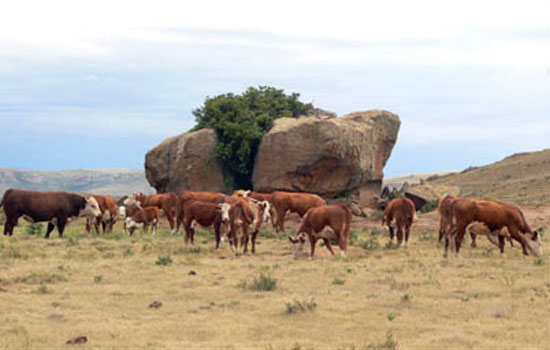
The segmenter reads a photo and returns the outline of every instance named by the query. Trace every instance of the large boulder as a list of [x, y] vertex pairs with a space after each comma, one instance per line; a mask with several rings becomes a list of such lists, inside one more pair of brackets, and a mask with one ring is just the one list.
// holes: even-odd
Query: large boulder
[[208, 191], [217, 191], [222, 192], [228, 190], [224, 184], [224, 179], [220, 163], [215, 154], [215, 147], [217, 143], [217, 137], [215, 131], [211, 129], [203, 129], [186, 133], [167, 139], [147, 153], [145, 159], [145, 167], [147, 180], [159, 193], [170, 192], [179, 192], [185, 190]]
[[253, 190], [269, 192], [276, 190], [301, 191], [317, 193], [324, 196], [354, 196], [361, 205], [373, 205], [374, 197], [380, 193], [383, 176], [383, 169], [395, 144], [400, 125], [398, 116], [387, 111], [373, 110], [348, 114], [338, 118], [283, 118], [275, 120], [273, 128], [262, 138], [256, 159], [253, 174]]

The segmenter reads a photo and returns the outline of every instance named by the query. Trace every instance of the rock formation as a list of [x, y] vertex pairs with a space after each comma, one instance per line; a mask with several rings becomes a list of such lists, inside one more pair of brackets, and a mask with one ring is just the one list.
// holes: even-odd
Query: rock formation
[[183, 190], [210, 191], [217, 191], [222, 192], [228, 190], [224, 184], [224, 179], [220, 163], [215, 155], [215, 147], [217, 143], [217, 137], [213, 129], [202, 129], [197, 131], [186, 133], [167, 139], [147, 153], [145, 159], [145, 167], [147, 180], [159, 193], [168, 192], [179, 192]]
[[255, 190], [268, 192], [276, 190], [301, 191], [312, 192], [325, 196], [352, 195], [363, 205], [372, 204], [373, 195], [380, 193], [383, 169], [390, 155], [397, 138], [400, 122], [396, 115], [386, 111], [374, 110], [370, 111], [351, 113], [339, 118], [328, 119], [308, 118], [282, 118], [276, 120], [272, 129], [263, 137], [256, 159], [253, 175], [253, 185]]

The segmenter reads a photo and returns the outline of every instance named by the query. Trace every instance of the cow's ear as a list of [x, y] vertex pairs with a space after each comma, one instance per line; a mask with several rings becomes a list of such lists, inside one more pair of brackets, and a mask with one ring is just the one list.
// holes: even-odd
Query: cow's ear
[[297, 243], [297, 240], [295, 239], [291, 236], [288, 237], [290, 242], [293, 243]]

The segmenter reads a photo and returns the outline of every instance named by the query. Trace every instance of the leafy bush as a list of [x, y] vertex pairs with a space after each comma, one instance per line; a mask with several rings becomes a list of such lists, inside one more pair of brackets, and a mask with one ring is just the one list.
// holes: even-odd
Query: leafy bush
[[231, 177], [224, 180], [226, 184], [241, 188], [252, 188], [251, 179], [254, 161], [261, 139], [266, 132], [271, 128], [275, 119], [286, 117], [296, 117], [310, 113], [313, 109], [313, 105], [299, 102], [299, 93], [285, 94], [283, 90], [265, 86], [260, 86], [259, 88], [249, 87], [242, 95], [236, 95], [232, 93], [223, 94], [212, 98], [207, 98], [203, 106], [192, 111], [197, 123], [194, 129], [213, 128], [218, 136], [218, 144], [216, 148], [216, 154], [221, 159], [225, 172]]
[[363, 249], [370, 250], [374, 250], [379, 248], [380, 246], [378, 239], [374, 238], [369, 238], [369, 239], [363, 242], [362, 242], [361, 246]]
[[344, 285], [345, 281], [345, 279], [343, 279], [335, 278], [332, 282], [332, 284], [337, 285]]
[[255, 291], [274, 291], [277, 287], [277, 279], [272, 277], [266, 268], [261, 268], [259, 274], [260, 275], [242, 281], [241, 285], [243, 288]]
[[427, 213], [437, 209], [437, 208], [439, 204], [439, 199], [435, 199], [437, 200], [428, 201], [420, 210], [421, 213]]
[[306, 301], [294, 300], [294, 302], [287, 302], [286, 305], [286, 313], [289, 314], [295, 314], [301, 312], [310, 312], [314, 311], [317, 307], [317, 303], [315, 302], [313, 298], [309, 301]]
[[160, 265], [164, 266], [171, 265], [173, 262], [170, 256], [168, 255], [164, 256], [159, 256], [156, 261], [155, 263], [156, 265]]
[[373, 343], [369, 344], [366, 348], [368, 350], [392, 350], [397, 348], [398, 343], [391, 332], [386, 333], [386, 339], [384, 343]]

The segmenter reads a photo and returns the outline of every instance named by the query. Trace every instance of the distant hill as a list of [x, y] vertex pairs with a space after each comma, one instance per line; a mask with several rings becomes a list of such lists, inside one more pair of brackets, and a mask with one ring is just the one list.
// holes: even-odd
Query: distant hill
[[144, 171], [140, 170], [110, 169], [84, 170], [71, 170], [47, 171], [25, 170], [6, 168], [0, 168], [0, 195], [10, 188], [15, 188], [32, 190], [51, 191], [59, 190], [119, 196], [134, 192], [155, 193], [154, 189], [149, 186], [145, 177]]
[[507, 201], [520, 205], [534, 205], [550, 203], [550, 148], [539, 152], [515, 154], [495, 163], [485, 166], [469, 168], [459, 173], [432, 177], [426, 182], [430, 184], [451, 185], [459, 187], [461, 196], [467, 197]]

